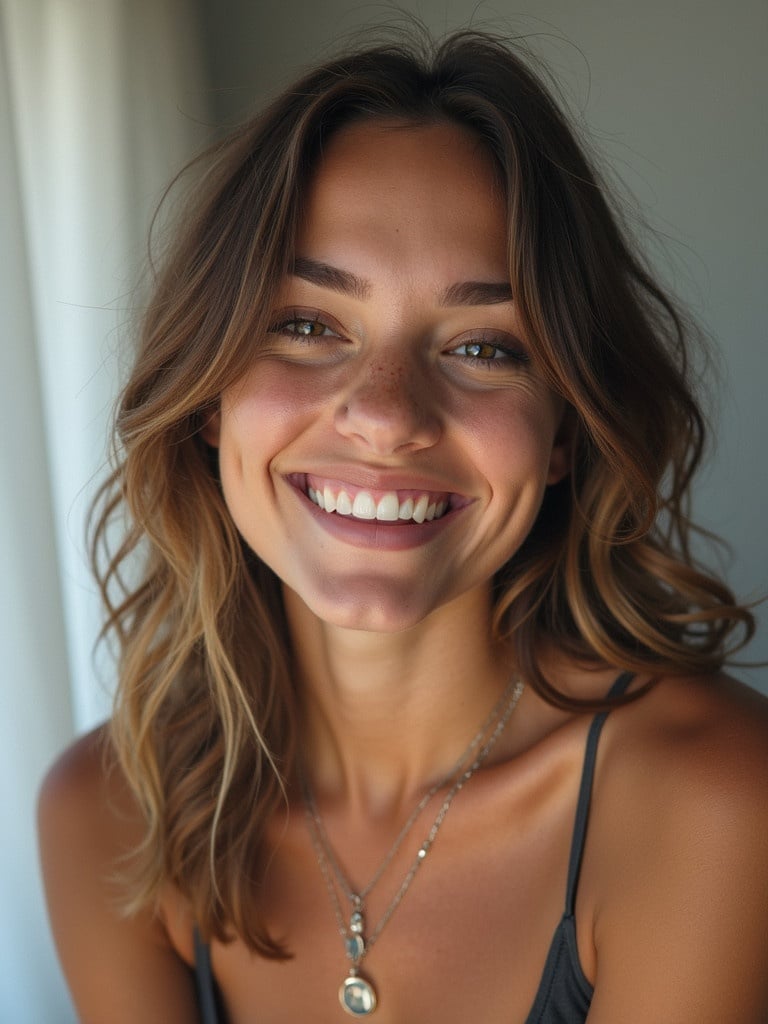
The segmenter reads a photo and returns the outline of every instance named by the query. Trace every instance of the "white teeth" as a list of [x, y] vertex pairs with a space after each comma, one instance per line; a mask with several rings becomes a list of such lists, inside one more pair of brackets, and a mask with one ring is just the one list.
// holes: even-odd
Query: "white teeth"
[[368, 492], [360, 491], [355, 497], [352, 509], [352, 513], [354, 517], [364, 519], [371, 520], [376, 518], [376, 504], [373, 498]]
[[336, 502], [336, 513], [343, 515], [353, 515], [353, 507], [352, 502], [347, 492], [343, 491], [339, 492]]
[[413, 498], [409, 497], [403, 501], [399, 508], [398, 519], [407, 520], [413, 518], [414, 503]]
[[421, 524], [425, 520], [429, 503], [427, 495], [422, 495], [415, 504], [412, 516], [415, 522]]
[[309, 486], [308, 490], [308, 494], [311, 500], [321, 508], [325, 510], [326, 506], [324, 500], [324, 495], [320, 492]]
[[429, 496], [425, 494], [416, 499], [409, 497], [400, 502], [396, 491], [388, 492], [377, 502], [368, 491], [358, 491], [353, 499], [348, 492], [341, 490], [336, 495], [330, 485], [325, 485], [322, 489], [307, 486], [307, 494], [311, 501], [326, 512], [349, 516], [364, 520], [376, 520], [385, 522], [406, 521], [413, 521], [419, 524], [439, 518], [445, 513], [448, 507], [448, 501], [430, 502]]
[[393, 492], [388, 492], [379, 502], [376, 509], [376, 519], [382, 521], [396, 521], [399, 516], [400, 507], [397, 495]]

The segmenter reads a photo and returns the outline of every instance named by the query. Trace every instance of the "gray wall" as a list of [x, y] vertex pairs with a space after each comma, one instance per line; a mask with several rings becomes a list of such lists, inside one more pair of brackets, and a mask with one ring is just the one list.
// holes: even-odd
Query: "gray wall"
[[[424, 0], [401, 4], [438, 33], [470, 23], [526, 36], [531, 47], [545, 57], [590, 128], [594, 144], [637, 200], [645, 219], [663, 236], [663, 245], [653, 244], [658, 270], [716, 340], [722, 356], [722, 378], [716, 388], [716, 450], [696, 489], [696, 518], [731, 542], [734, 554], [726, 566], [729, 580], [743, 598], [768, 591], [768, 552], [764, 534], [768, 507], [766, 460], [768, 422], [765, 293], [768, 286], [767, 208], [768, 150], [764, 104], [768, 89], [768, 4], [763, 0], [738, 0], [725, 6], [718, 0], [539, 0], [475, 4], [475, 0]], [[337, 38], [361, 26], [398, 18], [388, 4], [356, 4], [343, 0], [281, 0], [277, 3], [200, 0], [215, 104], [219, 122], [233, 122], [294, 76], [296, 69], [316, 61]], [[751, 658], [768, 659], [768, 613], [761, 611], [761, 635], [748, 651]], [[739, 669], [739, 675], [768, 692], [768, 669]]]

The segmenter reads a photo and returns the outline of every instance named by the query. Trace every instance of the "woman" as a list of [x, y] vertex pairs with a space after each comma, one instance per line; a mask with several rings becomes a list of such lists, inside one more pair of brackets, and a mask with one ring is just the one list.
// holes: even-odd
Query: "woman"
[[[96, 561], [122, 659], [113, 721], [77, 743], [52, 770], [41, 793], [41, 844], [51, 918], [64, 968], [83, 1021], [330, 1021], [372, 1014], [384, 1022], [760, 1023], [768, 1014], [768, 811], [765, 701], [717, 672], [754, 623], [726, 587], [692, 563], [686, 495], [703, 446], [703, 420], [690, 390], [686, 325], [627, 244], [605, 192], [560, 112], [523, 61], [495, 39], [465, 32], [434, 48], [418, 44], [353, 53], [312, 72], [261, 115], [215, 147], [189, 198], [145, 320], [138, 357], [118, 410], [119, 459], [95, 531]], [[128, 535], [104, 566], [98, 555], [126, 511]]]

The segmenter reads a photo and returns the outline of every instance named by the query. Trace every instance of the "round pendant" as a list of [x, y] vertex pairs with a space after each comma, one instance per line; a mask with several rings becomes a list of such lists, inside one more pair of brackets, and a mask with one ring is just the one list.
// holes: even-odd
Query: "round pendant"
[[349, 975], [339, 988], [339, 1000], [344, 1010], [352, 1016], [359, 1017], [371, 1014], [376, 1009], [377, 999], [375, 991], [370, 983], [359, 975]]

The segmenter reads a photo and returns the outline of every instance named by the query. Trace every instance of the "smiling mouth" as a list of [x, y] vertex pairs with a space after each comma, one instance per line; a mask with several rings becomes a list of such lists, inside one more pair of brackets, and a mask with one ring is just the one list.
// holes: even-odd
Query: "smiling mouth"
[[401, 490], [373, 491], [358, 487], [319, 480], [308, 476], [303, 491], [315, 505], [326, 513], [366, 521], [375, 521], [406, 525], [410, 523], [420, 524], [440, 519], [461, 501], [460, 497], [447, 492], [434, 492], [406, 489]]

